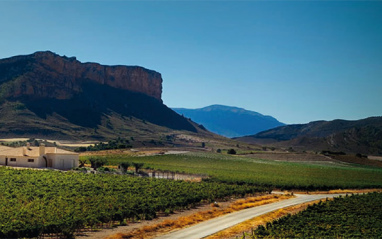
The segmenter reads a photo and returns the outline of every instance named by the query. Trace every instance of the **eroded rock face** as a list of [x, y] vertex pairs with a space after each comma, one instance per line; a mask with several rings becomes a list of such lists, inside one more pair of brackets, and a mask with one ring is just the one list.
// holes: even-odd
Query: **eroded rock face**
[[46, 52], [37, 52], [31, 55], [19, 56], [0, 60], [0, 84], [5, 83], [1, 87], [0, 92], [3, 97], [7, 97], [17, 98], [21, 96], [26, 96], [40, 98], [70, 99], [73, 95], [86, 89], [81, 88], [83, 83], [89, 81], [95, 82], [113, 87], [142, 93], [155, 98], [161, 101], [162, 85], [162, 79], [160, 73], [137, 66], [107, 66], [96, 63], [81, 63], [74, 57], [69, 58], [64, 56], [60, 56], [47, 50]]

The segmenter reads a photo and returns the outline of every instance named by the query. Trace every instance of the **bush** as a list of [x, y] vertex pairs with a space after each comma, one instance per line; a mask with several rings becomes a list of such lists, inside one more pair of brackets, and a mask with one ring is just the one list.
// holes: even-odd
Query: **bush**
[[96, 170], [99, 172], [110, 172], [110, 169], [107, 167], [100, 167]]
[[361, 158], [368, 158], [368, 156], [367, 155], [363, 155], [363, 154], [358, 153], [357, 152], [356, 157]]
[[149, 174], [143, 171], [139, 171], [139, 173], [140, 175], [145, 177], [149, 177]]
[[227, 154], [236, 154], [236, 151], [233, 149], [229, 149], [227, 152]]
[[126, 173], [128, 169], [128, 168], [131, 164], [128, 162], [123, 162], [119, 164], [119, 170], [120, 168], [122, 172]]
[[328, 156], [331, 155], [346, 155], [346, 153], [341, 151], [341, 152], [330, 151], [328, 150], [324, 150], [320, 152], [322, 153], [321, 154]]
[[79, 160], [79, 166], [77, 167], [81, 167], [80, 168], [85, 166], [86, 160], [80, 159]]
[[83, 152], [87, 151], [87, 148], [85, 147], [81, 147], [77, 148], [73, 151], [78, 152]]
[[97, 168], [101, 167], [107, 163], [107, 159], [103, 158], [94, 157], [90, 157], [88, 160], [90, 161], [91, 165], [92, 168], [96, 170]]
[[73, 170], [83, 172], [87, 172], [87, 169], [84, 167], [76, 167], [74, 168], [73, 169]]
[[141, 169], [144, 165], [144, 163], [135, 163], [133, 162], [132, 164], [135, 168], [136, 173], [138, 173], [139, 169]]

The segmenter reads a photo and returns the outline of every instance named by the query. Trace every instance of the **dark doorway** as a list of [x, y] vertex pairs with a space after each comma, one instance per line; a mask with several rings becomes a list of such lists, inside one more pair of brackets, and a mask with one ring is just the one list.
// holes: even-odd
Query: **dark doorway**
[[43, 157], [45, 160], [46, 167], [45, 165], [46, 169], [48, 166], [48, 161], [46, 157], [44, 156]]

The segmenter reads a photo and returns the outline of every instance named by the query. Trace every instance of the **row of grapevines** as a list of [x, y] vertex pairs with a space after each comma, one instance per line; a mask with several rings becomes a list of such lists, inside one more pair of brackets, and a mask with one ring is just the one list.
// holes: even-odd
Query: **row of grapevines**
[[378, 168], [362, 167], [356, 167], [345, 165], [333, 164], [312, 164], [300, 163], [280, 162], [269, 160], [254, 159], [245, 157], [224, 155], [207, 153], [188, 153], [177, 155], [163, 155], [147, 157], [132, 157], [128, 155], [109, 155], [105, 157], [111, 165], [116, 165], [126, 161], [142, 163], [147, 167], [158, 170], [168, 170], [174, 172], [184, 172], [194, 174], [204, 174], [210, 176], [209, 181], [232, 184], [248, 184], [272, 187], [284, 190], [296, 189], [309, 191], [318, 190], [323, 190], [357, 188], [382, 188], [382, 170]]
[[241, 195], [267, 190], [263, 188], [243, 185], [230, 185], [219, 183], [200, 183], [131, 177], [124, 175], [99, 175], [70, 172], [23, 170], [8, 169], [1, 167], [0, 172], [0, 226], [0, 238], [36, 237], [48, 233], [59, 233], [65, 236], [71, 236], [78, 228], [93, 227], [105, 223], [116, 221], [123, 222], [124, 220], [149, 219], [155, 217], [157, 212], [182, 208], [198, 203], [204, 200], [212, 200], [235, 194]]
[[317, 204], [310, 206], [305, 210], [293, 216], [289, 215], [271, 223], [267, 223], [266, 227], [260, 226], [254, 231], [252, 235], [245, 238], [337, 238], [352, 238], [356, 237], [363, 238], [380, 238], [382, 234], [382, 193], [370, 193], [365, 195], [353, 195], [348, 197], [336, 198], [332, 201], [321, 202]]

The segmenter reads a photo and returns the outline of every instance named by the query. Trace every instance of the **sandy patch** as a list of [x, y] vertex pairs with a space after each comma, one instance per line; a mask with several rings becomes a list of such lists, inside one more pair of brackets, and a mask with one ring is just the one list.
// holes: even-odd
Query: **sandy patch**
[[368, 156], [368, 159], [382, 161], [382, 156]]
[[165, 154], [185, 154], [190, 152], [188, 151], [174, 151], [173, 150], [165, 152]]
[[[36, 140], [46, 141], [51, 143], [55, 143], [60, 146], [75, 147], [86, 147], [100, 142], [96, 141], [60, 141], [48, 139], [41, 139], [37, 138]], [[8, 138], [6, 139], [0, 139], [0, 142], [11, 142], [26, 141], [30, 139], [31, 138]]]
[[30, 139], [28, 138], [10, 138], [6, 139], [0, 139], [0, 142], [13, 142], [22, 141], [26, 141]]

